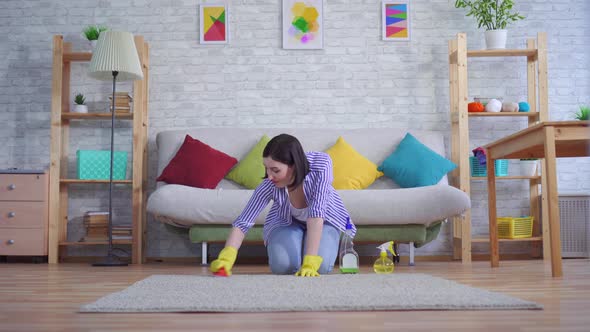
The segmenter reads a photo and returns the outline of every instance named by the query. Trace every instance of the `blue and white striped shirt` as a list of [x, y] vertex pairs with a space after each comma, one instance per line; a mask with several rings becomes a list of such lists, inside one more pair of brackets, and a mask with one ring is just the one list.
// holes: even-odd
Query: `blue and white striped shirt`
[[[328, 154], [321, 152], [307, 152], [306, 156], [309, 162], [310, 172], [305, 176], [303, 188], [310, 218], [323, 218], [327, 222], [343, 232], [349, 215], [340, 197], [332, 185], [333, 177], [332, 161]], [[266, 218], [263, 230], [264, 244], [268, 243], [271, 232], [277, 228], [290, 225], [292, 221], [288, 195], [285, 189], [276, 187], [269, 179], [265, 179], [256, 189], [243, 211], [233, 223], [233, 226], [239, 228], [245, 235], [254, 224], [257, 217], [272, 199], [273, 204]], [[353, 223], [353, 235], [357, 232]]]

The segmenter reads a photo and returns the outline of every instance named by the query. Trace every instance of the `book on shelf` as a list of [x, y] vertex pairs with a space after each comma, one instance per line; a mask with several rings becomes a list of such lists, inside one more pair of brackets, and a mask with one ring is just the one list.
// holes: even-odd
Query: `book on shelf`
[[[115, 95], [116, 102], [119, 99], [132, 101], [133, 99], [129, 92], [116, 92]], [[109, 95], [107, 99], [112, 100], [112, 95]]]
[[108, 241], [108, 236], [85, 236], [80, 239], [80, 242], [101, 242]]
[[109, 212], [107, 211], [88, 211], [83, 215], [87, 216], [86, 215], [90, 216], [97, 215], [107, 215], [108, 217]]
[[132, 239], [131, 235], [113, 235], [112, 238], [114, 240], [130, 240]]

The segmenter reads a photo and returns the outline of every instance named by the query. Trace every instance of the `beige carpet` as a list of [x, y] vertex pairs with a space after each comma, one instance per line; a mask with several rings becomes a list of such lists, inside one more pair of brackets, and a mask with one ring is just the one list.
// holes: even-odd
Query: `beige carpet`
[[444, 279], [423, 274], [394, 273], [389, 275], [364, 274], [352, 275], [326, 275], [315, 278], [304, 278], [292, 276], [260, 275], [234, 275], [230, 277], [197, 276], [185, 275], [154, 275], [138, 282], [124, 290], [106, 296], [93, 303], [82, 306], [80, 312], [269, 312], [292, 311], [364, 311], [387, 310], [497, 310], [520, 309], [542, 309], [541, 305], [498, 293], [468, 286]]

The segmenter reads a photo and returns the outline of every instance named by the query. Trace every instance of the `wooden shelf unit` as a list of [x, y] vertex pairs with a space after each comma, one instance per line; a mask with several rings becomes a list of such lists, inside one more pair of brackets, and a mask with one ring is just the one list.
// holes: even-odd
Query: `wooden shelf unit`
[[[111, 113], [104, 112], [106, 113], [62, 113], [62, 120], [111, 120]], [[115, 118], [119, 120], [133, 120], [133, 113], [116, 113]]]
[[[539, 121], [548, 121], [547, 61], [546, 49], [547, 45], [546, 33], [537, 33], [537, 38], [528, 39], [526, 49], [482, 50], [467, 50], [466, 33], [458, 33], [456, 38], [449, 41], [449, 68], [452, 159], [458, 166], [452, 173], [450, 179], [453, 185], [470, 195], [470, 181], [487, 180], [487, 177], [472, 177], [470, 171], [469, 119], [473, 117], [522, 117], [527, 118], [529, 127]], [[468, 58], [479, 57], [527, 57], [527, 100], [530, 106], [530, 112], [503, 112], [495, 113], [483, 112], [471, 113], [467, 112], [468, 96]], [[471, 251], [472, 243], [489, 242], [490, 239], [472, 238], [471, 229], [471, 211], [467, 211], [461, 216], [453, 219], [453, 259], [461, 259], [463, 263], [471, 263]], [[528, 242], [537, 243], [546, 240], [541, 236], [539, 197], [539, 186], [543, 181], [543, 169], [541, 175], [531, 176], [516, 176], [498, 177], [497, 180], [529, 180], [530, 212], [534, 218], [533, 237], [526, 239], [503, 239], [502, 242]], [[550, 257], [547, 251], [549, 246], [543, 246], [543, 254], [545, 258]], [[539, 245], [532, 249], [534, 255], [538, 255]]]
[[[49, 204], [48, 261], [51, 264], [59, 263], [61, 257], [65, 255], [65, 247], [72, 245], [102, 245], [108, 242], [67, 242], [68, 212], [68, 188], [70, 184], [108, 184], [109, 180], [80, 180], [67, 178], [67, 166], [69, 133], [70, 121], [103, 120], [111, 120], [111, 113], [70, 113], [71, 99], [70, 86], [71, 62], [89, 62], [92, 56], [91, 52], [73, 52], [71, 43], [64, 41], [62, 35], [54, 35], [53, 40], [53, 64], [52, 87], [50, 163]], [[143, 239], [145, 231], [145, 208], [147, 177], [147, 136], [148, 114], [149, 50], [149, 46], [141, 35], [134, 38], [144, 76], [143, 80], [133, 81], [133, 94], [134, 106], [133, 113], [116, 114], [116, 119], [132, 121], [133, 132], [132, 153], [132, 180], [114, 180], [115, 184], [131, 185], [132, 205], [132, 240], [115, 240], [114, 244], [131, 244], [131, 263], [140, 265], [144, 260], [144, 248]]]

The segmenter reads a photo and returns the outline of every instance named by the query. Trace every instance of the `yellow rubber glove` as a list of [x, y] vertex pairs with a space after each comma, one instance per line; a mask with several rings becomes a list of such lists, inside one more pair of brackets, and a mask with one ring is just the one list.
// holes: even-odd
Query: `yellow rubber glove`
[[315, 277], [319, 276], [318, 270], [323, 260], [322, 256], [305, 255], [303, 261], [302, 265], [299, 271], [294, 276], [311, 277]]
[[225, 271], [228, 276], [232, 275], [231, 274], [231, 270], [236, 260], [237, 256], [237, 249], [230, 246], [226, 246], [219, 254], [217, 259], [212, 262], [210, 266], [210, 271], [214, 273], [217, 272], [223, 267]]

